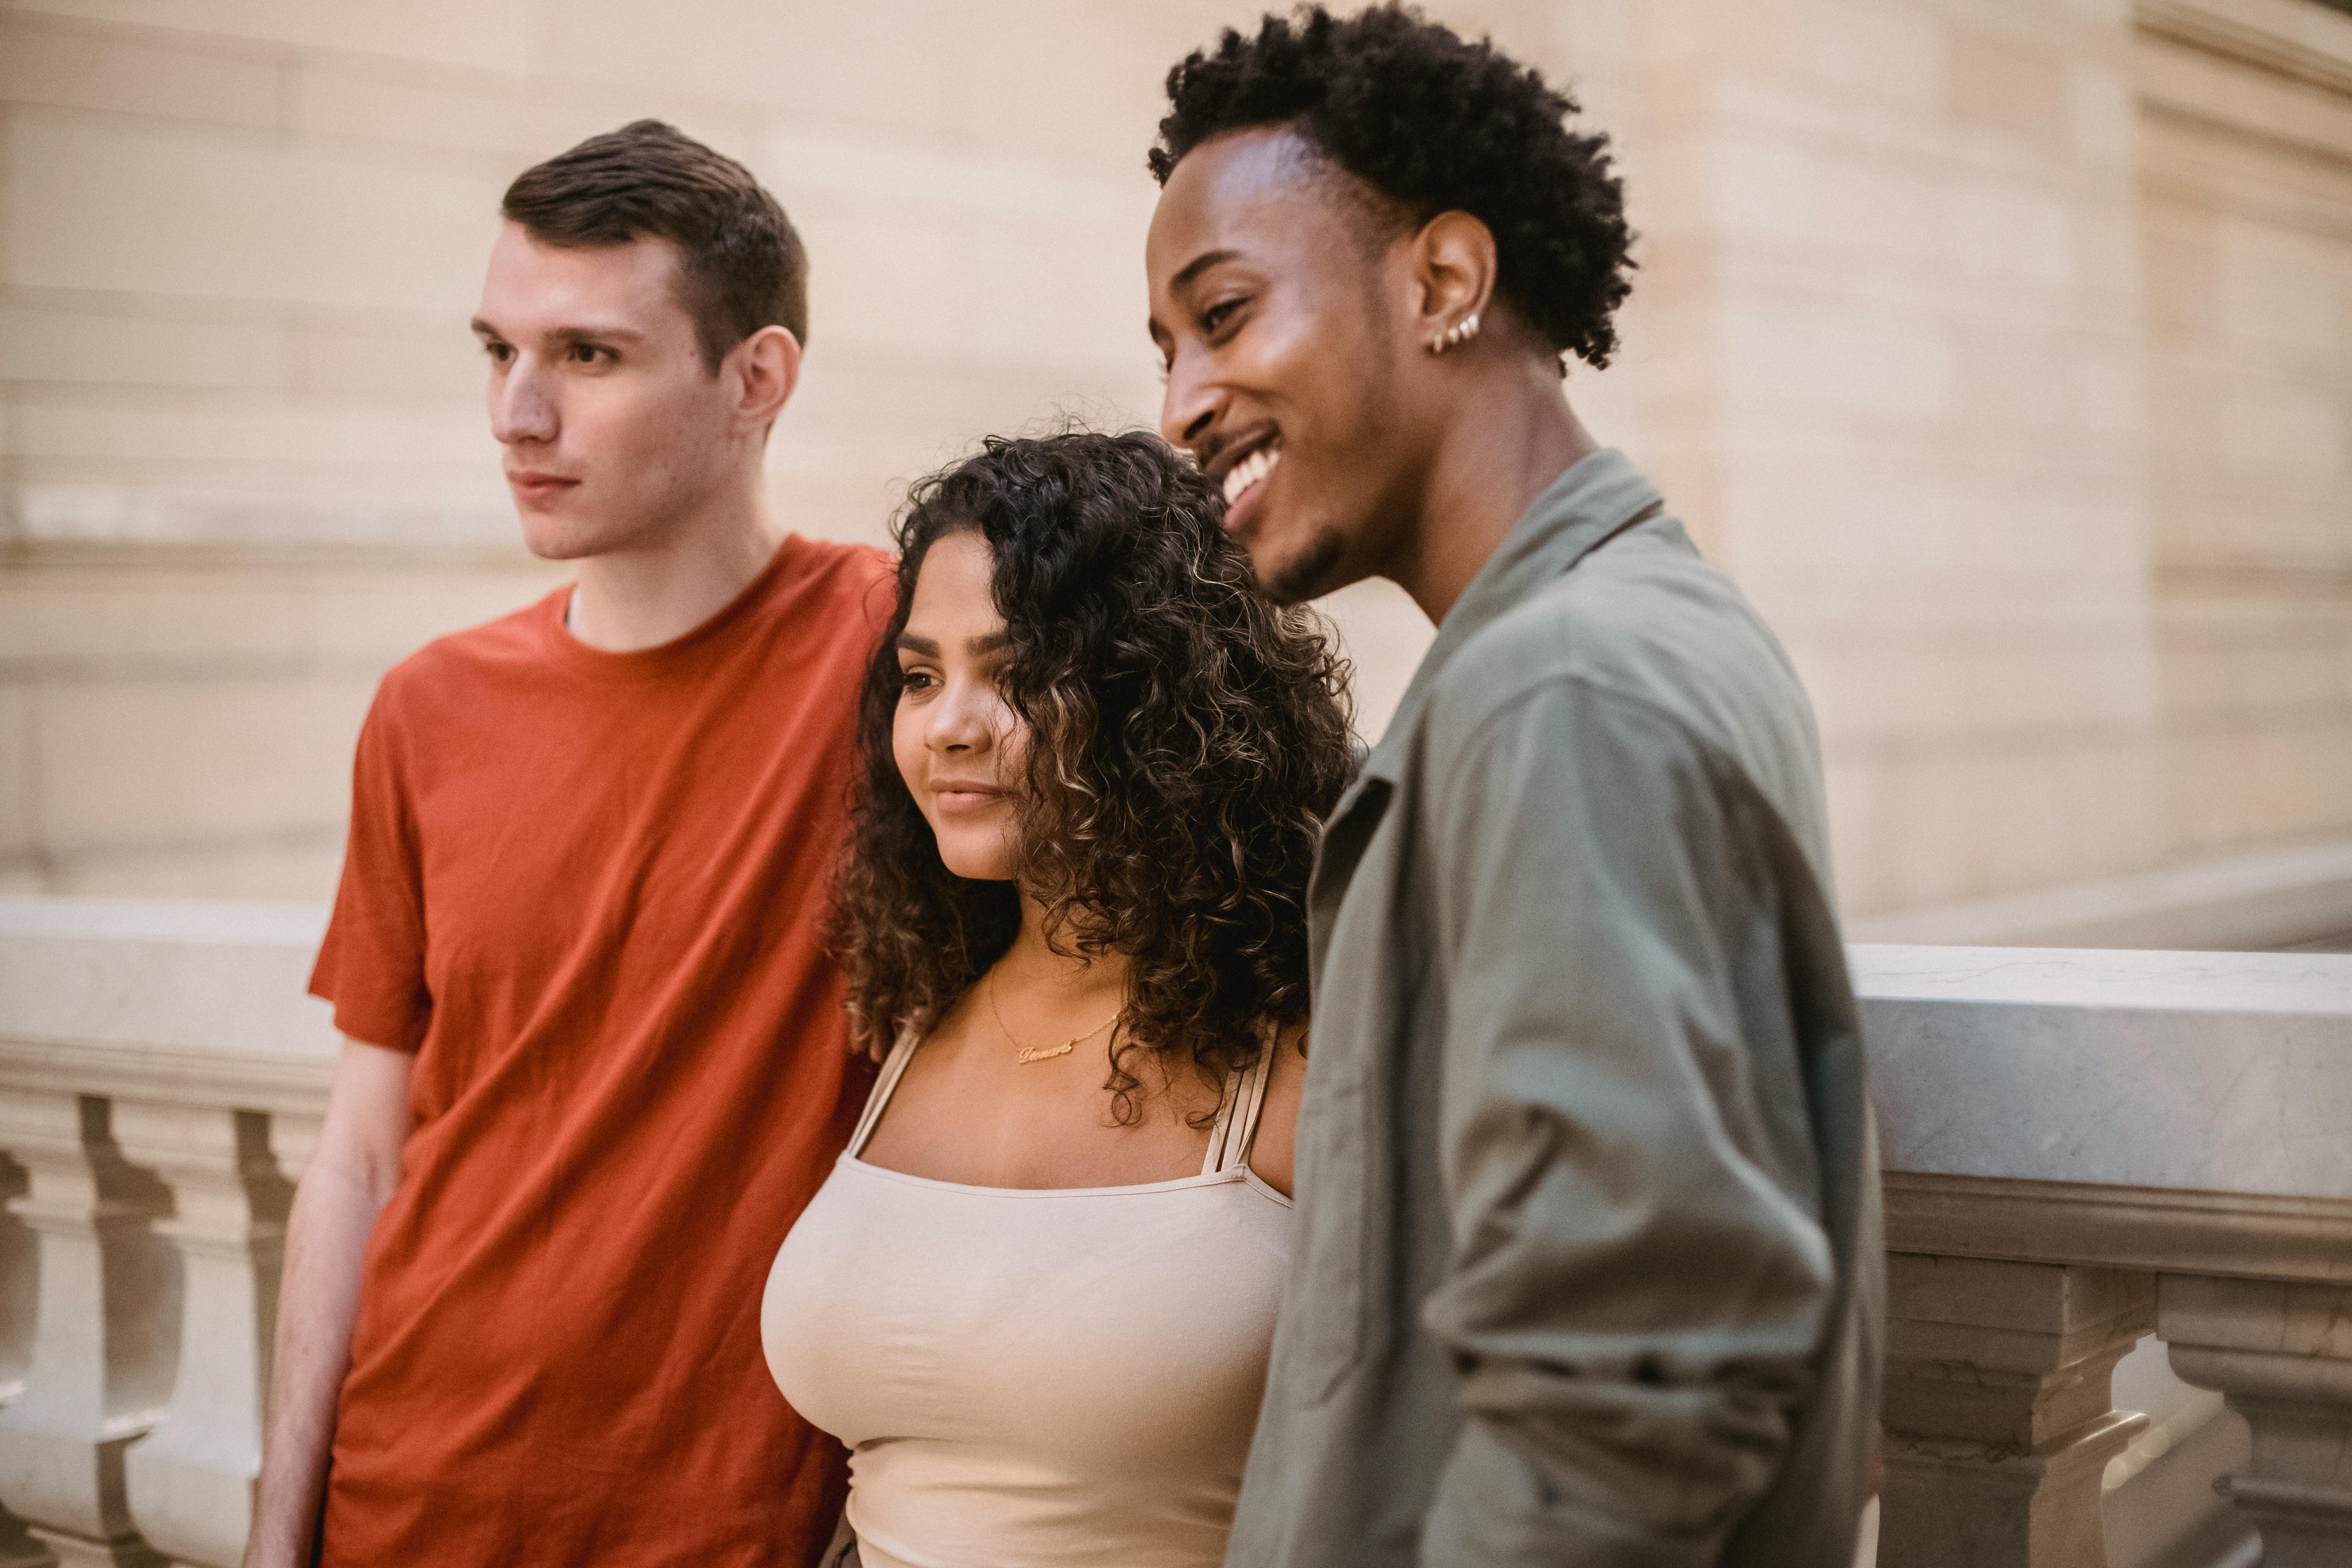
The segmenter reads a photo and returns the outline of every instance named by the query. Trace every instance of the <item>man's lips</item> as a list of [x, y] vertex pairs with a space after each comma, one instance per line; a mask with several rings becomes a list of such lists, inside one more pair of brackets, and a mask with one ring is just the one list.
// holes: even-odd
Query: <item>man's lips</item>
[[1282, 460], [1282, 448], [1278, 441], [1255, 447], [1228, 468], [1222, 479], [1221, 487], [1226, 504], [1222, 525], [1230, 535], [1246, 540], [1263, 507], [1269, 478]]
[[1255, 447], [1231, 465], [1221, 477], [1221, 487], [1226, 505], [1230, 508], [1237, 504], [1249, 490], [1265, 480], [1281, 461], [1282, 448], [1278, 441], [1273, 441]]
[[581, 482], [578, 479], [541, 471], [509, 471], [507, 478], [511, 489], [522, 499], [535, 500], [548, 499], [577, 486]]
[[1263, 498], [1265, 483], [1283, 458], [1284, 444], [1279, 429], [1266, 423], [1221, 444], [1202, 466], [1202, 476], [1219, 488], [1226, 507], [1223, 524], [1229, 534], [1244, 535]]

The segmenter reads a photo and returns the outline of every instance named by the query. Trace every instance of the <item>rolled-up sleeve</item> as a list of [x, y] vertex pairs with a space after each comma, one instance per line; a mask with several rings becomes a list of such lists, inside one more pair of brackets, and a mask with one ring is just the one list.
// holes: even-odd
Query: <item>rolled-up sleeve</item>
[[1775, 1477], [1837, 1286], [1815, 1169], [1771, 1130], [1789, 1108], [1759, 1104], [1755, 1051], [1788, 1048], [1773, 1029], [1759, 1030], [1733, 975], [1775, 971], [1773, 891], [1756, 850], [1758, 801], [1675, 718], [1629, 696], [1564, 676], [1536, 684], [1433, 751], [1449, 762], [1421, 822], [1438, 897], [1433, 956], [1445, 984], [1442, 1146], [1454, 1251], [1443, 1281], [1423, 1303], [1423, 1325], [1454, 1358], [1463, 1423], [1423, 1530], [1421, 1560], [1433, 1566], [1714, 1564], [1729, 1531]]

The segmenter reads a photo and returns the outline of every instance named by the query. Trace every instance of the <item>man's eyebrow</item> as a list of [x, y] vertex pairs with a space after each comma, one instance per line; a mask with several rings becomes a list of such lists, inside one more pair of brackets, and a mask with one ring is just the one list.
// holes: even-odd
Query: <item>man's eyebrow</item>
[[[620, 325], [577, 324], [551, 328], [543, 335], [547, 341], [562, 343], [586, 342], [640, 342], [646, 337], [642, 331]], [[478, 315], [470, 321], [470, 330], [478, 336], [508, 341], [508, 335]]]
[[1237, 258], [1241, 253], [1234, 249], [1224, 248], [1205, 252], [1192, 260], [1171, 279], [1170, 288], [1171, 291], [1178, 291], [1187, 287], [1203, 271], [1220, 263]]
[[546, 335], [551, 341], [567, 343], [583, 342], [641, 342], [646, 335], [641, 331], [621, 326], [572, 325], [551, 329]]

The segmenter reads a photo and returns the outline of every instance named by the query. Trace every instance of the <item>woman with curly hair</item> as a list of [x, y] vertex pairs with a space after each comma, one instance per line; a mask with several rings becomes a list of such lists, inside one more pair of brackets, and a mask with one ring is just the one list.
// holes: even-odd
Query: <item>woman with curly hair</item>
[[1168, 370], [1161, 432], [1197, 458], [1270, 595], [1291, 602], [1378, 574], [1399, 584], [1439, 626], [1435, 641], [1328, 830], [1310, 910], [1318, 1040], [1297, 1138], [1297, 1254], [1229, 1554], [1246, 1568], [1628, 1563], [1816, 1568], [1849, 1559], [1868, 1484], [1884, 1263], [1860, 1036], [1836, 921], [1817, 733], [1792, 663], [1732, 581], [1707, 563], [1634, 463], [1594, 439], [1562, 391], [1566, 362], [1608, 363], [1633, 269], [1623, 195], [1604, 136], [1572, 127], [1573, 100], [1492, 45], [1390, 4], [1341, 17], [1316, 5], [1223, 35], [1175, 66], [1150, 168], [1162, 187], [1145, 248], [1153, 336]]
[[853, 1483], [834, 1561], [885, 1568], [946, 1563], [1201, 1568], [1221, 1562], [1260, 1395], [1288, 1247], [1292, 1153], [1307, 1013], [1305, 894], [1320, 825], [1351, 768], [1339, 664], [1309, 613], [1276, 607], [1253, 592], [1246, 555], [1222, 532], [1216, 495], [1189, 465], [1150, 436], [1072, 433], [1044, 439], [990, 439], [978, 456], [917, 486], [900, 527], [897, 605], [863, 689], [862, 782], [835, 918], [856, 1033], [884, 1068], [847, 1150], [779, 1252], [761, 1309], [769, 1366], [796, 1409], [851, 1447]]

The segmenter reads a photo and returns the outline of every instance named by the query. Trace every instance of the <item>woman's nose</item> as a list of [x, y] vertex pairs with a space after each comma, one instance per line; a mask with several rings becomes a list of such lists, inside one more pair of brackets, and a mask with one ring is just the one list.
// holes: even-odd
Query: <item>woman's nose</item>
[[929, 740], [933, 749], [944, 752], [960, 752], [983, 749], [992, 735], [981, 696], [970, 687], [951, 682], [934, 711]]

